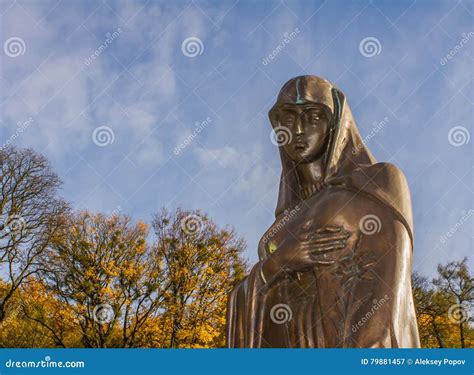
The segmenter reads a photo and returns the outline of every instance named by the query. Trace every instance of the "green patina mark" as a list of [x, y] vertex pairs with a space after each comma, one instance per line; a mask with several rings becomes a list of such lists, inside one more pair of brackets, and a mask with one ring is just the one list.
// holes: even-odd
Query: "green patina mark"
[[276, 252], [275, 251], [277, 248], [277, 244], [275, 242], [271, 241], [269, 244], [268, 248], [270, 253]]
[[297, 93], [296, 104], [303, 104], [304, 102], [301, 98], [300, 92], [299, 89], [299, 84], [300, 80], [299, 77], [296, 81], [296, 91]]
[[337, 117], [337, 119], [338, 121], [341, 116], [341, 104], [340, 99], [338, 93], [336, 89], [332, 88], [331, 91], [333, 98], [333, 99], [336, 103], [336, 107], [335, 109]]

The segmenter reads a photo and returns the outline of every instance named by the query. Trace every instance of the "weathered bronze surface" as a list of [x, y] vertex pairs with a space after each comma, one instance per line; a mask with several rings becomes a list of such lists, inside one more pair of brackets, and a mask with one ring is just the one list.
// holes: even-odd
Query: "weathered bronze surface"
[[374, 348], [420, 347], [410, 277], [412, 264], [413, 230], [410, 196], [405, 176], [397, 167], [388, 163], [377, 163], [360, 136], [343, 93], [326, 80], [313, 76], [301, 76], [289, 80], [280, 91], [277, 101], [268, 114], [279, 144], [282, 170], [275, 221], [260, 240], [258, 251], [260, 260], [245, 279], [233, 289], [229, 297], [227, 316], [227, 342], [229, 347], [287, 347], [342, 348], [351, 347]]

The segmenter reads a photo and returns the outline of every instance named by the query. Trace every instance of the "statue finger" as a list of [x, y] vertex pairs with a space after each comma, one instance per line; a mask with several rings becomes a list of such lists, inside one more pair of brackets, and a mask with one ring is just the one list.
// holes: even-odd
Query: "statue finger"
[[351, 233], [344, 231], [345, 232], [341, 232], [333, 234], [327, 234], [323, 236], [319, 234], [314, 234], [307, 240], [313, 243], [323, 243], [338, 240], [343, 240], [348, 239], [351, 235]]
[[336, 233], [342, 231], [344, 228], [341, 226], [329, 225], [327, 225], [321, 228], [316, 231], [318, 233]]
[[320, 249], [311, 249], [310, 252], [311, 257], [315, 257], [338, 250], [344, 248], [336, 245], [330, 245], [332, 246], [327, 246]]
[[305, 245], [301, 248], [304, 250], [310, 251], [313, 255], [331, 251], [333, 250], [340, 249], [346, 247], [346, 242], [344, 241], [337, 241], [327, 244], [320, 245], [318, 246], [313, 246]]

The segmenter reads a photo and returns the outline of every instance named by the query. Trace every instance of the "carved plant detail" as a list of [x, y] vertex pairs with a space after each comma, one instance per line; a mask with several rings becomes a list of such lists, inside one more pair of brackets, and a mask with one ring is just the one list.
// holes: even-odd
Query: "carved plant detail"
[[372, 290], [361, 298], [354, 300], [356, 287], [361, 281], [373, 281], [373, 277], [369, 271], [376, 262], [374, 256], [360, 251], [359, 246], [363, 234], [360, 234], [357, 241], [347, 254], [341, 257], [336, 264], [334, 268], [334, 274], [339, 282], [336, 307], [339, 318], [333, 322], [338, 332], [338, 340], [337, 347], [346, 347], [350, 336], [350, 323], [354, 315], [359, 309], [372, 295]]

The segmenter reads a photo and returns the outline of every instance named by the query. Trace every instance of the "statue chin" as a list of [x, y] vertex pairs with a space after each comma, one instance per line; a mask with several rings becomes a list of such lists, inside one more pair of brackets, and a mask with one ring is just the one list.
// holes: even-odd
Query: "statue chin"
[[320, 152], [318, 152], [310, 153], [306, 151], [293, 151], [292, 155], [290, 156], [289, 154], [289, 158], [294, 162], [298, 164], [306, 164], [316, 162], [321, 159], [322, 156], [325, 156]]
[[[409, 188], [403, 174], [396, 166], [388, 163], [378, 163], [363, 143], [343, 93], [329, 82], [314, 76], [301, 76], [289, 80], [283, 87], [269, 115], [273, 127], [277, 126], [279, 109], [303, 102], [317, 103], [328, 108], [332, 117], [324, 145], [310, 152], [308, 148], [299, 150], [279, 146], [282, 170], [275, 221], [263, 235], [258, 247], [259, 261], [253, 267], [249, 275], [229, 293], [227, 316], [227, 343], [229, 347], [332, 348], [373, 348], [420, 347], [410, 280], [413, 249], [413, 229]], [[306, 140], [322, 135], [305, 133]], [[306, 133], [314, 128], [306, 127]]]

